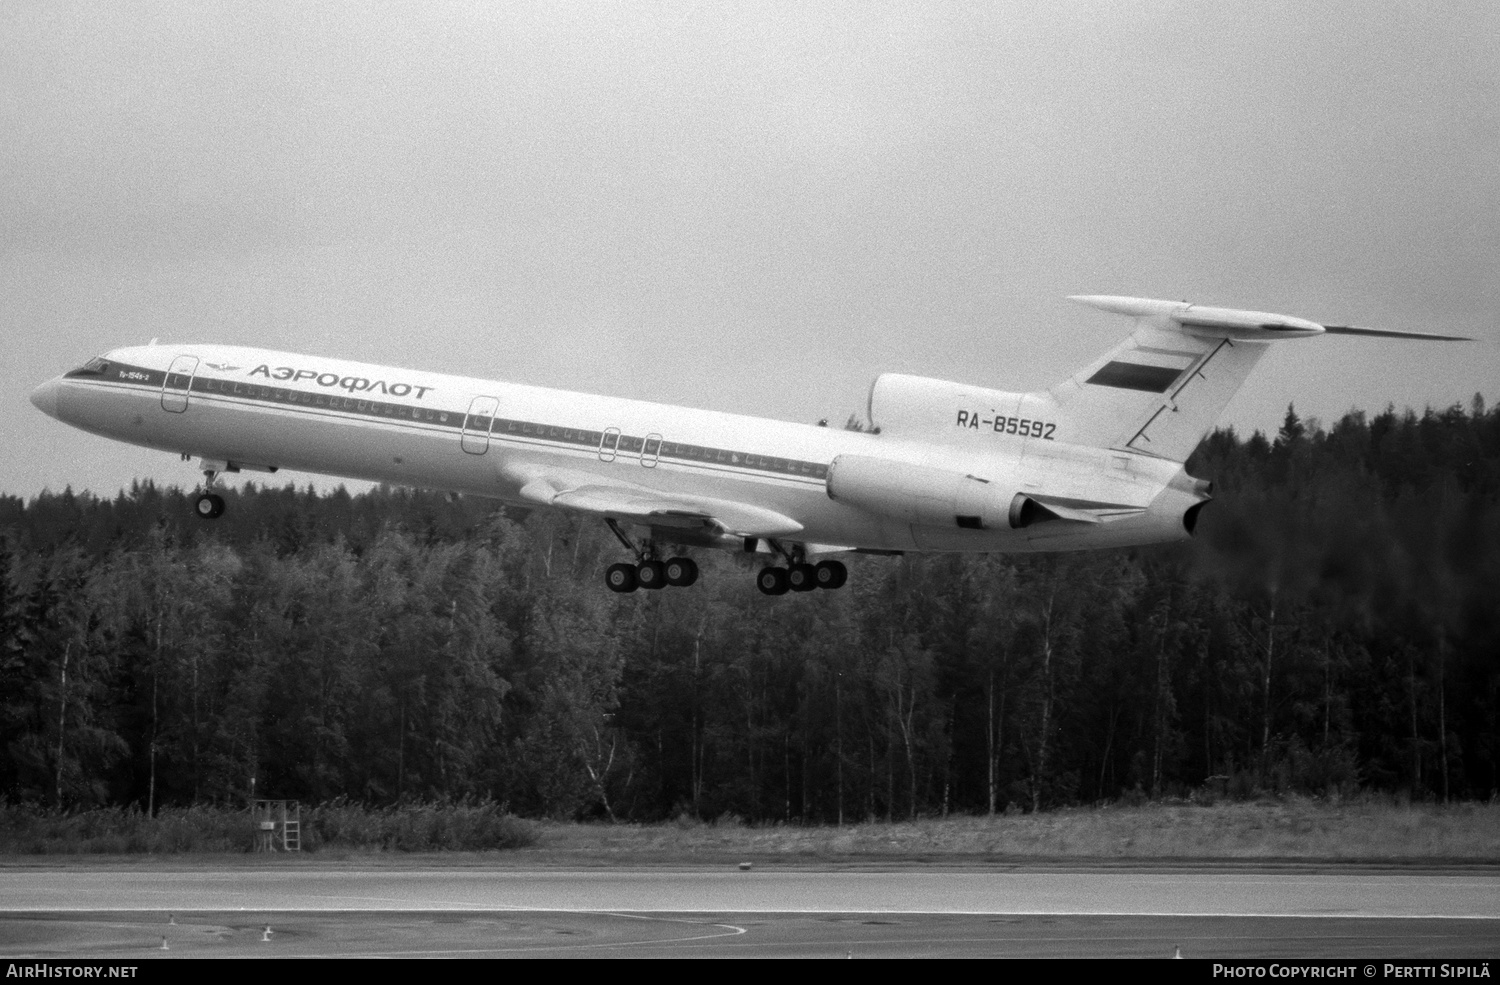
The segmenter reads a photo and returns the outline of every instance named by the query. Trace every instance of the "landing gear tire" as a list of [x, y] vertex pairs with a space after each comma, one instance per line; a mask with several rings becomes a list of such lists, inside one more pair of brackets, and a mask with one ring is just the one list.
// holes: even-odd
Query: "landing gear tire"
[[194, 509], [197, 516], [203, 519], [216, 519], [224, 513], [225, 507], [223, 499], [215, 493], [202, 493], [197, 496], [194, 505]]
[[646, 590], [659, 590], [667, 584], [664, 564], [659, 561], [652, 560], [640, 563], [636, 569], [636, 576], [639, 587]]
[[816, 573], [814, 566], [803, 563], [791, 565], [787, 571], [787, 580], [790, 590], [797, 592], [808, 592], [817, 588]]
[[667, 584], [676, 587], [686, 587], [695, 583], [698, 577], [698, 567], [692, 559], [683, 557], [675, 557], [664, 562], [665, 580]]
[[815, 580], [818, 588], [833, 590], [842, 587], [847, 579], [847, 567], [839, 561], [825, 560], [817, 564], [815, 570]]
[[608, 588], [612, 591], [618, 593], [629, 593], [634, 591], [638, 586], [637, 572], [635, 567], [628, 564], [621, 563], [612, 565], [606, 570], [605, 581]]
[[757, 587], [763, 594], [771, 596], [778, 596], [786, 593], [789, 589], [788, 573], [786, 569], [775, 567], [765, 567], [757, 574]]

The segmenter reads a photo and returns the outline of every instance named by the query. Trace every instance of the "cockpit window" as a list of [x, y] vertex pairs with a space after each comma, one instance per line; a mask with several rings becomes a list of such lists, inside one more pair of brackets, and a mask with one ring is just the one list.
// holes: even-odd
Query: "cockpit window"
[[83, 366], [68, 372], [64, 375], [69, 378], [102, 376], [108, 373], [110, 369], [110, 362], [103, 356], [91, 359]]

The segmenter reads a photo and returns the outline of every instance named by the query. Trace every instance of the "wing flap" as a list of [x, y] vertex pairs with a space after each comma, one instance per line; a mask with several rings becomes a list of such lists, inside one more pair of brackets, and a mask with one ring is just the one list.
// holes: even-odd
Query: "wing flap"
[[524, 466], [506, 470], [512, 478], [520, 482], [520, 497], [540, 505], [574, 510], [658, 527], [699, 528], [708, 527], [735, 537], [785, 537], [801, 532], [803, 524], [769, 508], [741, 502], [713, 498], [669, 494], [628, 483], [611, 481], [593, 474]]

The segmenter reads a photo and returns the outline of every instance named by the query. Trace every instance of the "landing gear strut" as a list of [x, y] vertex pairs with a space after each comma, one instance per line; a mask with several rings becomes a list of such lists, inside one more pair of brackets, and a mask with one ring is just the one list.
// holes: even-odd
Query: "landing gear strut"
[[219, 473], [213, 468], [204, 468], [203, 473], [205, 478], [203, 491], [198, 494], [194, 503], [195, 514], [202, 519], [212, 520], [220, 517], [225, 512], [225, 504], [223, 498], [211, 491]]
[[698, 577], [698, 566], [691, 558], [675, 557], [663, 561], [658, 558], [656, 544], [649, 540], [639, 546], [622, 532], [614, 518], [607, 518], [606, 523], [617, 538], [637, 559], [637, 564], [620, 563], [609, 566], [605, 573], [606, 587], [617, 593], [629, 593], [637, 589], [658, 590], [668, 586], [685, 587], [694, 584]]

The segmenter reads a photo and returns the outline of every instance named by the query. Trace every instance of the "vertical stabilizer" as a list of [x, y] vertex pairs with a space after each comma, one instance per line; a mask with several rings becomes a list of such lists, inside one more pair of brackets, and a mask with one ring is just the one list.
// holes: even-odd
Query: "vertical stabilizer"
[[1253, 369], [1271, 341], [1322, 334], [1322, 326], [1304, 320], [1266, 313], [1200, 307], [1181, 302], [1101, 296], [1071, 298], [1094, 307], [1135, 318], [1135, 330], [1127, 339], [1068, 380], [1047, 391], [1059, 418], [1058, 437], [1075, 443], [1126, 450], [1180, 462], [1188, 458]]

